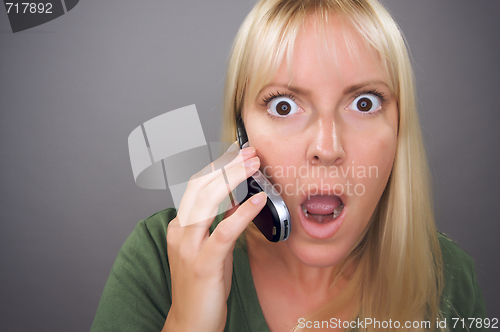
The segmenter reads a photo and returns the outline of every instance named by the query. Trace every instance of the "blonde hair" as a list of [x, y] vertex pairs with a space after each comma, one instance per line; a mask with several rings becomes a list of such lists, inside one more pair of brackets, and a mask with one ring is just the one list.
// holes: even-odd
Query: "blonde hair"
[[[414, 78], [410, 58], [402, 33], [387, 10], [377, 0], [262, 0], [253, 9], [243, 23], [236, 37], [229, 62], [225, 85], [222, 137], [223, 141], [231, 142], [235, 140], [235, 121], [242, 111], [245, 99], [253, 101], [262, 87], [269, 83], [285, 58], [290, 61], [295, 41], [309, 14], [315, 14], [314, 19], [325, 29], [325, 22], [331, 19], [341, 19], [360, 35], [380, 58], [391, 78], [391, 88], [398, 102], [399, 120], [397, 149], [393, 168], [385, 190], [363, 236], [341, 266], [340, 270], [353, 261], [357, 262], [357, 267], [348, 284], [340, 296], [319, 311], [311, 314], [312, 321], [330, 317], [350, 299], [358, 299], [352, 318], [374, 318], [380, 321], [430, 321], [432, 331], [437, 318], [441, 317], [440, 302], [443, 286], [442, 256], [434, 220], [428, 168], [416, 107]], [[366, 327], [359, 331], [374, 331], [374, 326]], [[411, 332], [425, 329], [410, 328]], [[297, 325], [293, 331], [302, 330]]]

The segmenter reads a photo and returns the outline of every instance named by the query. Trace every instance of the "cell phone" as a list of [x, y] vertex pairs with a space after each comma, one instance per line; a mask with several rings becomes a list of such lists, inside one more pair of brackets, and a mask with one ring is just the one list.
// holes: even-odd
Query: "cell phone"
[[[267, 194], [267, 201], [265, 206], [253, 221], [256, 226], [267, 239], [272, 242], [284, 241], [289, 237], [291, 230], [290, 213], [283, 199], [272, 184], [260, 170], [259, 170], [247, 179], [248, 194], [241, 203], [244, 202], [252, 196], [263, 191]], [[241, 115], [237, 120], [237, 138], [241, 149], [248, 147], [249, 144], [247, 135]]]

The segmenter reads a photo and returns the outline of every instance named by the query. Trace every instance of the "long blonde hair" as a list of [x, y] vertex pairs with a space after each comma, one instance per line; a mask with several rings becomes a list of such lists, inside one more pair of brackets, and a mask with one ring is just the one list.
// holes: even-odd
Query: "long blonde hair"
[[[379, 57], [390, 75], [391, 87], [398, 102], [399, 114], [398, 140], [394, 166], [385, 190], [372, 216], [368, 229], [344, 262], [343, 267], [356, 260], [357, 268], [341, 296], [317, 312], [311, 314], [312, 321], [330, 317], [349, 299], [359, 299], [352, 318], [371, 318], [380, 321], [397, 321], [403, 324], [407, 321], [430, 321], [430, 329], [434, 330], [436, 319], [441, 316], [439, 305], [443, 287], [442, 255], [435, 225], [427, 162], [416, 108], [414, 76], [408, 51], [402, 33], [387, 10], [376, 0], [261, 0], [253, 9], [243, 23], [236, 37], [230, 57], [225, 86], [222, 137], [223, 141], [231, 142], [235, 140], [235, 119], [241, 113], [245, 100], [254, 100], [261, 88], [270, 82], [284, 59], [291, 59], [295, 40], [309, 14], [313, 14], [320, 26], [332, 19], [341, 19], [356, 31]], [[371, 325], [357, 330], [372, 331], [379, 327]], [[406, 330], [420, 331], [425, 329], [412, 327]], [[295, 331], [302, 330], [296, 325]]]

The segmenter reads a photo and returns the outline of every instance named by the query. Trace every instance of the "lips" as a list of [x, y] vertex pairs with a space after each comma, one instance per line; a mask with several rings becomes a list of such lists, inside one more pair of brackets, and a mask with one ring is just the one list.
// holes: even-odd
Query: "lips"
[[299, 212], [299, 218], [304, 229], [309, 236], [319, 239], [324, 239], [332, 237], [340, 228], [344, 219], [346, 208], [340, 197], [332, 195], [314, 195], [309, 197], [300, 205]]

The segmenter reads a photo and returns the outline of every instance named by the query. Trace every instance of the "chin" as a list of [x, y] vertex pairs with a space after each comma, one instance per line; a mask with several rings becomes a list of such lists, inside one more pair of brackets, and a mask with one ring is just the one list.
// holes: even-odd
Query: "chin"
[[349, 254], [349, 249], [341, 248], [339, 243], [312, 243], [304, 241], [291, 235], [286, 244], [293, 256], [303, 264], [307, 266], [321, 268], [331, 267], [340, 263]]

